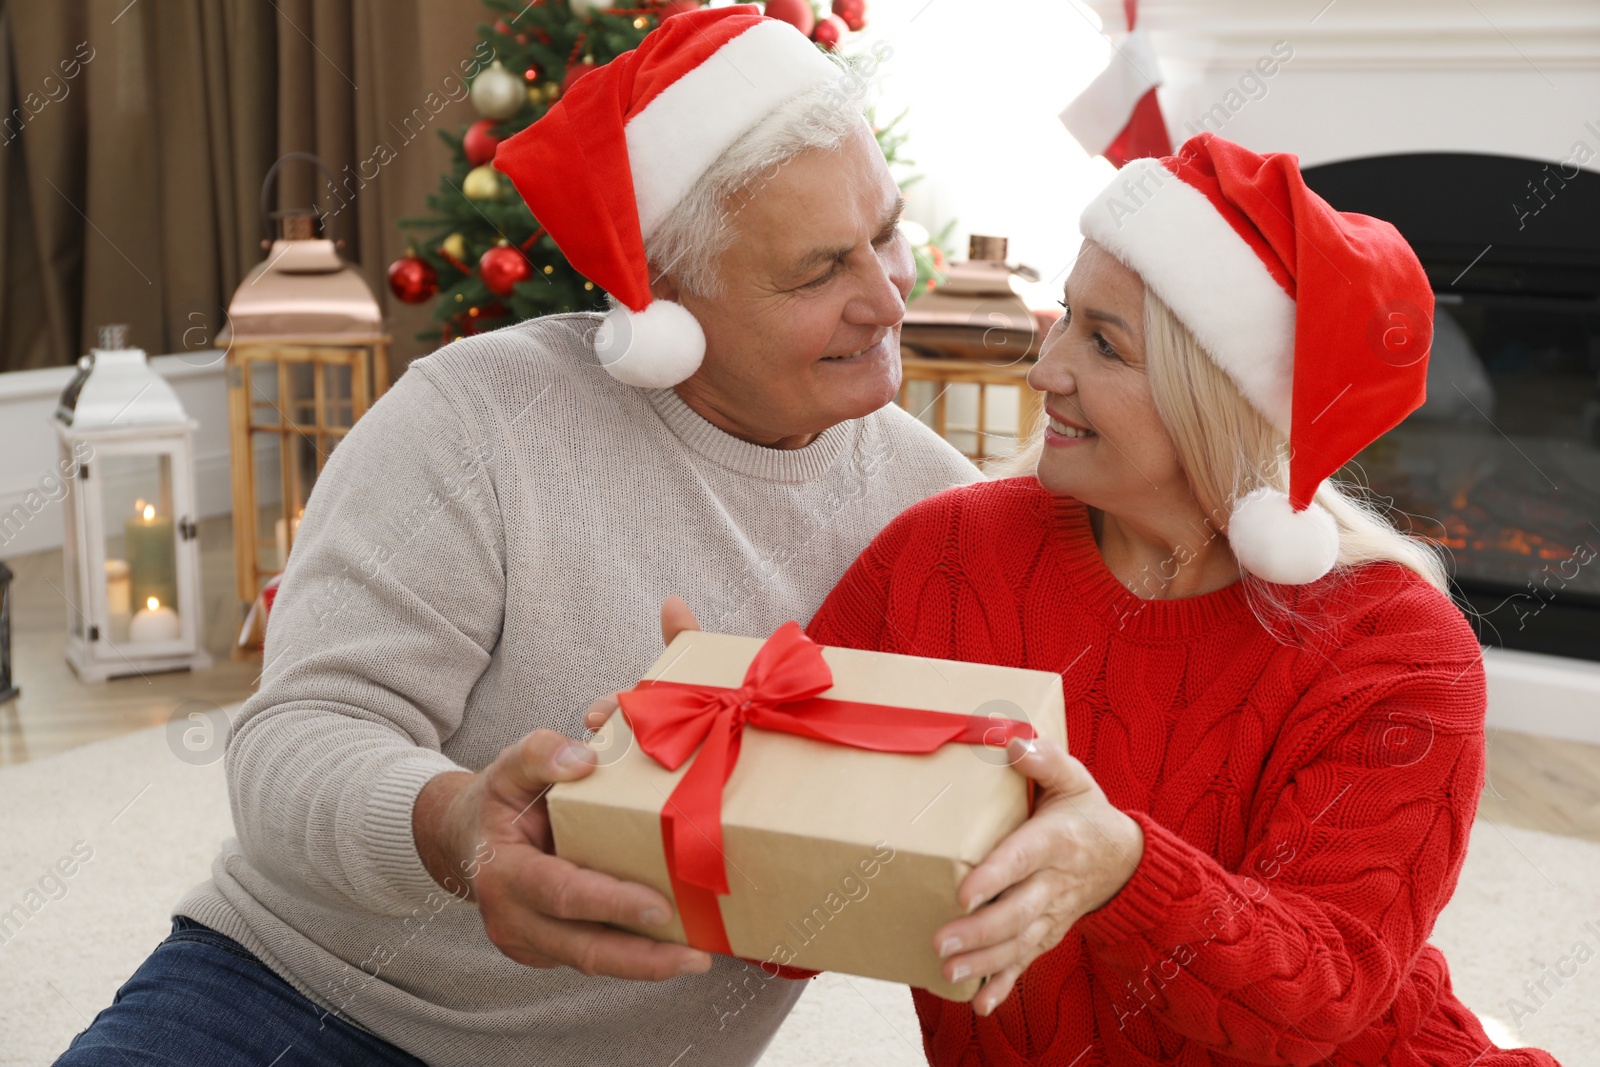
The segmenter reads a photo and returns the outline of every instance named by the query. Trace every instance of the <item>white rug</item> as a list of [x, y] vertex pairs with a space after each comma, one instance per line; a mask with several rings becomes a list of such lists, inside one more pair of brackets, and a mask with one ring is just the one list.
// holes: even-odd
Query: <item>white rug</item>
[[[233, 833], [221, 761], [197, 767], [175, 757], [163, 728], [153, 728], [0, 772], [0, 1067], [48, 1065], [109, 1000], [169, 929], [168, 910], [185, 889], [206, 876], [219, 842]], [[1567, 1067], [1600, 1063], [1600, 844], [1478, 822], [1458, 893], [1439, 920], [1434, 940], [1448, 954], [1458, 994], [1493, 1026], [1502, 1044], [1532, 1044], [1548, 1049]], [[905, 988], [858, 978], [828, 974], [815, 980], [764, 1056], [763, 1067], [922, 1064], [920, 1035]]]

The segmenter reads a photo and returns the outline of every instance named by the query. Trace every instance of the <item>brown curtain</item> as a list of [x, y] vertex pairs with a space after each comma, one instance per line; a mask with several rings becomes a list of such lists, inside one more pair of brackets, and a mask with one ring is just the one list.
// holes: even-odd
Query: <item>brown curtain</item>
[[234, 288], [263, 254], [259, 195], [263, 178], [276, 157], [295, 150], [320, 156], [334, 175], [333, 188], [309, 166], [286, 164], [280, 172], [275, 207], [322, 205], [348, 258], [359, 264], [386, 307], [398, 365], [432, 346], [412, 336], [428, 326], [428, 308], [399, 305], [387, 292], [383, 270], [406, 249], [396, 219], [424, 211], [424, 195], [436, 189], [449, 157], [435, 130], [457, 130], [475, 118], [458, 77], [488, 11], [470, 0], [0, 0], [0, 371], [70, 363], [91, 345], [99, 323], [128, 322], [133, 343], [154, 354], [209, 348]]

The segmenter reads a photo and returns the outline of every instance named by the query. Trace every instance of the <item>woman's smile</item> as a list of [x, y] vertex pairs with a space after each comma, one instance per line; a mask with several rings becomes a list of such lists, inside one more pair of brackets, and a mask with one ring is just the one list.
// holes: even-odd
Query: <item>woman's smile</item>
[[1044, 436], [1046, 445], [1050, 447], [1066, 447], [1079, 444], [1098, 436], [1093, 430], [1068, 421], [1047, 410], [1047, 422]]

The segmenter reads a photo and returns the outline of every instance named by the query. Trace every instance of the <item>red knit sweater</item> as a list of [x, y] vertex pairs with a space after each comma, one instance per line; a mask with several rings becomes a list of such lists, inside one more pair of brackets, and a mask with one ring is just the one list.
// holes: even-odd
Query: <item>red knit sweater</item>
[[1143, 826], [1146, 848], [1134, 876], [1109, 903], [1080, 919], [1057, 947], [1035, 961], [990, 1017], [914, 989], [928, 1060], [939, 1067], [1058, 1065], [1386, 1064], [1392, 1067], [1554, 1065], [1547, 1052], [1495, 1049], [1474, 1016], [1453, 995], [1444, 958], [1426, 939], [1457, 882], [1484, 775], [1485, 683], [1475, 636], [1449, 599], [1397, 564], [1376, 564], [1287, 593], [1302, 622], [1268, 629], [1258, 621], [1242, 582], [1191, 599], [1139, 600], [1106, 569], [1081, 502], [1049, 496], [1033, 478], [955, 488], [916, 505], [884, 530], [843, 577], [807, 630], [820, 643], [1054, 671], [1062, 674], [1070, 752], [1087, 766], [1113, 803]]

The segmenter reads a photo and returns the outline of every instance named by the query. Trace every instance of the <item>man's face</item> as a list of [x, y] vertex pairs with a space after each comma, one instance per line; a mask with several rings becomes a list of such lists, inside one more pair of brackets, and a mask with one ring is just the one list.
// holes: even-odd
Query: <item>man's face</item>
[[708, 298], [677, 292], [669, 279], [657, 295], [679, 300], [701, 323], [707, 340], [704, 363], [677, 391], [702, 416], [737, 437], [775, 447], [803, 447], [816, 434], [842, 421], [866, 415], [892, 401], [900, 386], [899, 326], [915, 273], [910, 248], [896, 226], [903, 203], [870, 130], [864, 122], [834, 151], [806, 151], [765, 173], [727, 203], [735, 240], [715, 266], [724, 282], [722, 295]]

